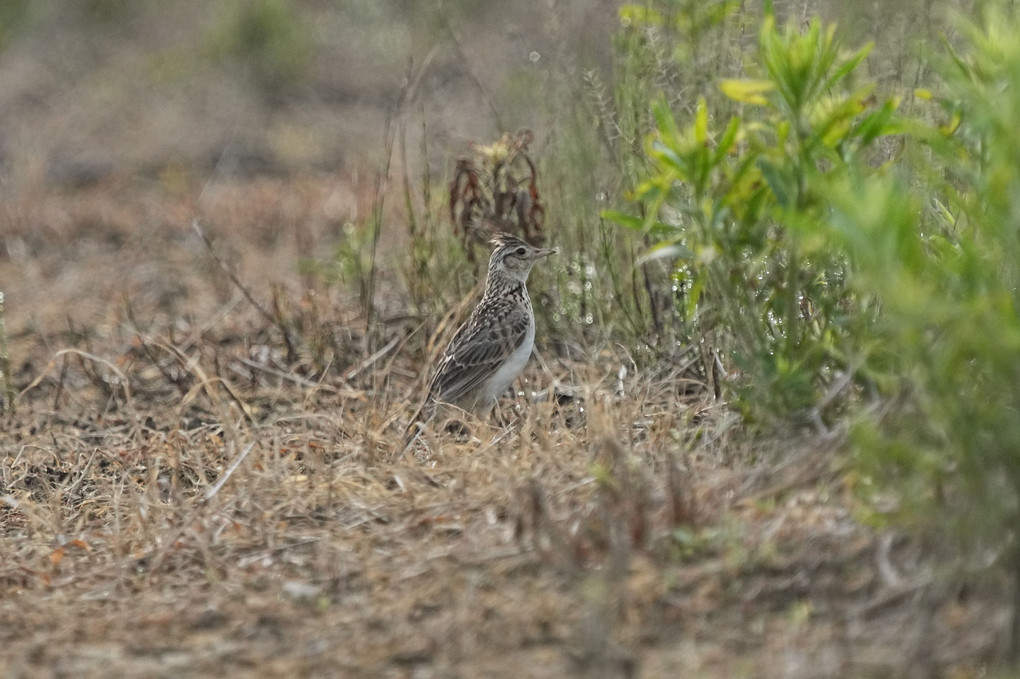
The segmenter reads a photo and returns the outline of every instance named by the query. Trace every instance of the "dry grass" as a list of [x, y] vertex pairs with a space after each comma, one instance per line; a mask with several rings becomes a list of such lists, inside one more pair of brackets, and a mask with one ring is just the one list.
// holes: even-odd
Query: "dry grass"
[[[799, 437], [768, 443], [748, 441], [731, 412], [668, 365], [639, 371], [620, 347], [598, 347], [532, 362], [517, 403], [504, 403], [506, 426], [470, 421], [467, 435], [432, 432], [428, 458], [391, 456], [412, 405], [424, 338], [403, 342], [414, 321], [393, 322], [372, 342], [364, 339], [352, 298], [302, 279], [293, 266], [300, 255], [322, 251], [338, 238], [336, 196], [360, 193], [330, 179], [207, 187], [200, 199], [128, 186], [116, 202], [100, 191], [36, 195], [8, 205], [1, 275], [8, 282], [7, 321], [19, 410], [0, 419], [0, 673], [4, 676], [381, 676], [406, 677], [719, 676], [978, 676], [1006, 615], [993, 582], [951, 591], [936, 584], [934, 552], [917, 541], [875, 532], [860, 523], [836, 438]], [[214, 246], [278, 324], [251, 308], [189, 227], [195, 215], [213, 235]], [[402, 309], [397, 284], [379, 287], [384, 322]], [[533, 396], [555, 385], [578, 395], [561, 403]], [[299, 340], [289, 359], [282, 330], [289, 323]]]
[[[604, 46], [617, 23], [612, 3], [492, 3], [447, 19], [450, 36], [419, 35], [406, 55], [385, 41], [409, 28], [382, 15], [380, 27], [335, 18], [313, 85], [283, 108], [262, 102], [231, 75], [200, 64], [208, 2], [147, 3], [124, 30], [83, 35], [72, 20], [42, 26], [4, 51], [0, 98], [7, 115], [0, 182], [0, 285], [17, 411], [0, 413], [0, 677], [367, 676], [394, 677], [665, 677], [980, 676], [1006, 620], [1000, 581], [947, 589], [934, 577], [945, 568], [934, 545], [863, 525], [838, 437], [751, 441], [730, 411], [677, 365], [635, 366], [624, 346], [574, 346], [579, 338], [550, 336], [503, 413], [508, 425], [470, 421], [466, 435], [431, 432], [429, 454], [393, 458], [429, 346], [423, 330], [440, 319], [413, 318], [400, 279], [406, 228], [397, 215], [384, 214], [371, 334], [354, 279], [328, 287], [299, 265], [305, 259], [325, 260], [349, 238], [348, 223], [367, 223], [379, 198], [357, 173], [379, 156], [380, 123], [399, 92], [405, 57], [433, 65], [419, 87], [406, 143], [413, 153], [424, 134], [435, 163], [492, 133], [487, 110], [510, 108], [505, 127], [536, 126], [542, 115], [520, 91], [485, 91], [488, 85], [535, 72], [532, 54], [558, 69], [558, 58]], [[554, 387], [584, 399], [555, 402], [535, 396]], [[244, 159], [278, 175], [252, 179]], [[326, 16], [343, 8], [303, 2]], [[196, 220], [227, 272], [192, 226]], [[562, 247], [550, 222], [548, 243]]]

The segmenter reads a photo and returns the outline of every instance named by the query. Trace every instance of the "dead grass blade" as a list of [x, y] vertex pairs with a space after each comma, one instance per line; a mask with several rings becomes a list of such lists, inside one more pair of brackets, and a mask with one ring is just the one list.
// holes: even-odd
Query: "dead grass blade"
[[192, 222], [192, 228], [204, 243], [210, 255], [219, 267], [229, 278], [234, 285], [266, 321], [280, 330], [285, 344], [288, 360], [294, 361], [297, 355], [295, 340], [288, 325], [281, 316], [270, 314], [254, 297], [247, 287], [243, 285], [231, 268], [227, 266], [217, 253], [211, 241], [205, 233], [196, 218]]
[[[39, 386], [47, 376], [52, 369], [56, 367], [58, 360], [70, 355], [102, 365], [119, 378], [119, 385], [124, 394], [125, 406], [130, 412], [134, 412], [133, 402], [131, 391], [130, 382], [124, 373], [113, 363], [92, 353], [72, 348], [57, 351], [43, 370], [19, 393], [18, 398], [23, 399], [27, 393]], [[61, 363], [63, 372], [66, 361]]]

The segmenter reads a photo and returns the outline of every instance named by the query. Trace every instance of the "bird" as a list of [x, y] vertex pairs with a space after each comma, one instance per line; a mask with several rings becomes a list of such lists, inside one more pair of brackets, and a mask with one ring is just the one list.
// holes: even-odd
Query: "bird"
[[443, 354], [427, 387], [424, 399], [404, 438], [403, 451], [422, 432], [426, 423], [434, 416], [439, 405], [445, 403], [477, 415], [487, 415], [495, 406], [497, 401], [524, 369], [533, 351], [535, 335], [535, 318], [527, 287], [527, 280], [534, 264], [539, 260], [558, 252], [559, 250], [537, 247], [509, 233], [498, 233], [490, 240], [495, 247], [490, 256], [484, 293], [468, 320], [458, 329]]

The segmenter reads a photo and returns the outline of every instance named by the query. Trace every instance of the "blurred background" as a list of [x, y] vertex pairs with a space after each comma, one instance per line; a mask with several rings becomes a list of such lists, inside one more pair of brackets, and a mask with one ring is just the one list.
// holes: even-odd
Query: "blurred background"
[[[400, 109], [412, 154], [419, 150], [418, 135], [426, 134], [435, 159], [464, 153], [468, 143], [530, 126], [542, 145], [561, 128], [569, 107], [583, 104], [585, 73], [595, 73], [606, 83], [613, 78], [613, 37], [621, 25], [614, 0], [487, 3], [469, 0], [374, 2], [370, 0], [180, 0], [170, 3], [147, 0], [6, 0], [0, 4], [0, 151], [4, 185], [8, 190], [41, 182], [75, 189], [123, 173], [155, 179], [184, 170], [197, 176], [279, 174], [298, 171], [349, 171], [379, 162], [386, 116]], [[909, 48], [938, 14], [932, 5], [959, 6], [959, 2], [844, 3], [827, 0], [776, 1], [778, 16], [805, 21], [816, 13], [839, 22], [844, 39], [877, 40]], [[751, 21], [759, 13], [748, 6], [741, 15]], [[748, 24], [745, 31], [752, 40], [758, 27]]]
[[[457, 158], [470, 154], [472, 146], [527, 127], [535, 133], [529, 152], [537, 164], [550, 238], [577, 255], [557, 275], [555, 328], [569, 322], [590, 328], [626, 326], [636, 334], [664, 329], [647, 311], [656, 307], [656, 281], [633, 278], [634, 261], [644, 245], [601, 220], [601, 210], [622, 205], [641, 173], [644, 137], [652, 129], [648, 103], [658, 90], [668, 92], [675, 109], [689, 114], [699, 94], [716, 91], [718, 78], [742, 75], [753, 56], [762, 9], [752, 4], [685, 0], [653, 4], [677, 19], [671, 31], [645, 32], [614, 1], [556, 2], [249, 0], [3, 0], [0, 7], [0, 210], [0, 285], [7, 294], [9, 330], [15, 341], [31, 329], [51, 332], [121, 314], [110, 301], [130, 297], [157, 327], [182, 313], [213, 313], [237, 291], [209, 259], [191, 224], [199, 219], [241, 280], [293, 284], [293, 293], [324, 283], [341, 309], [356, 295], [364, 315], [368, 292], [422, 289], [414, 311], [435, 314], [469, 292], [480, 272], [461, 268], [446, 235], [452, 232], [444, 201]], [[866, 64], [871, 78], [896, 85], [920, 79], [924, 68], [913, 56], [918, 45], [937, 38], [939, 17], [960, 2], [843, 3], [826, 0], [776, 0], [779, 20], [803, 24], [816, 14], [838, 21], [848, 46], [876, 40], [883, 56]], [[408, 278], [426, 271], [463, 271], [452, 279]], [[410, 239], [420, 249], [413, 264], [402, 257]], [[608, 271], [616, 277], [610, 287], [592, 273]], [[617, 304], [632, 304], [623, 322]], [[376, 267], [379, 241], [387, 258]]]
[[[385, 212], [388, 221], [376, 231], [387, 244], [406, 244], [408, 209], [435, 215], [457, 158], [509, 131], [528, 126], [536, 131], [535, 158], [542, 157], [585, 71], [607, 71], [611, 36], [619, 23], [613, 1], [587, 3], [237, 0], [158, 2], [150, 0], [4, 0], [0, 5], [0, 215], [0, 288], [6, 293], [8, 330], [17, 356], [31, 349], [18, 343], [36, 333], [67, 333], [124, 318], [124, 300], [131, 299], [142, 325], [163, 328], [183, 314], [194, 318], [217, 312], [238, 290], [213, 261], [192, 226], [197, 221], [211, 236], [228, 267], [263, 296], [271, 283], [286, 286], [293, 299], [309, 288], [329, 289], [331, 307], [349, 308], [348, 292], [364, 301], [366, 243], [374, 214]], [[378, 288], [385, 293], [403, 289], [398, 262], [386, 261]], [[446, 293], [466, 294], [477, 272], [467, 270]], [[412, 206], [394, 189], [401, 179], [415, 183]], [[428, 309], [452, 302], [440, 294]]]
[[607, 68], [610, 35], [618, 23], [614, 2], [557, 3], [417, 2], [246, 0], [155, 2], [147, 0], [6, 0], [0, 7], [0, 110], [3, 116], [2, 151], [5, 185], [9, 188], [40, 182], [76, 189], [123, 173], [153, 179], [184, 170], [199, 176], [278, 175], [300, 171], [350, 171], [379, 162], [386, 119], [402, 101], [413, 153], [419, 149], [417, 138], [424, 130], [436, 154], [463, 153], [468, 142], [526, 126], [548, 129], [554, 103], [550, 81], [580, 76], [580, 69]]

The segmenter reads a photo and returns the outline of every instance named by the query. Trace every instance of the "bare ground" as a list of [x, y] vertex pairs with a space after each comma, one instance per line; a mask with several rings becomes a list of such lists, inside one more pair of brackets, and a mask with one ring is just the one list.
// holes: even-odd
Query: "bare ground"
[[[357, 189], [328, 178], [207, 186], [198, 204], [147, 188], [50, 193], [7, 203], [7, 256], [0, 261], [4, 281], [11, 281], [6, 318], [19, 408], [3, 416], [0, 444], [0, 674], [7, 676], [764, 676], [978, 676], [1006, 617], [994, 582], [952, 589], [937, 584], [938, 560], [921, 543], [862, 526], [838, 435], [752, 443], [723, 403], [684, 383], [678, 368], [636, 371], [622, 352], [605, 346], [532, 362], [517, 404], [504, 404], [507, 426], [471, 421], [469, 435], [440, 432], [430, 438], [431, 453], [392, 457], [419, 380], [421, 342], [402, 343], [417, 321], [393, 321], [387, 335], [367, 343], [350, 295], [303, 280], [293, 269], [301, 247], [323, 247], [337, 235], [327, 205], [340, 193], [357, 200]], [[290, 358], [280, 328], [258, 312], [216, 263], [211, 253], [226, 253], [261, 305], [295, 324], [304, 339]], [[580, 399], [557, 404], [534, 397], [553, 384], [571, 387]], [[190, 225], [194, 214], [208, 227], [211, 252]], [[287, 218], [305, 225], [303, 246], [293, 229], [276, 229]]]

